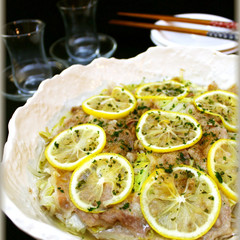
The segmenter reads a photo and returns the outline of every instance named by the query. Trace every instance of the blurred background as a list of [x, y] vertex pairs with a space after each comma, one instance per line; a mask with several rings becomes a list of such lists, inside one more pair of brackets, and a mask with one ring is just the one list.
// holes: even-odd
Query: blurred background
[[[117, 41], [118, 47], [113, 57], [121, 59], [130, 58], [145, 51], [150, 47], [154, 45], [150, 38], [150, 31], [151, 30], [125, 27], [115, 25], [111, 25], [108, 23], [110, 19], [119, 18], [116, 13], [120, 11], [171, 15], [183, 13], [206, 13], [225, 17], [234, 20], [236, 15], [235, 0], [229, 0], [158, 0], [99, 0], [98, 3], [96, 17], [97, 32], [107, 34], [111, 36]], [[49, 48], [55, 41], [65, 36], [65, 33], [62, 18], [56, 6], [57, 0], [26, 0], [22, 1], [12, 0], [7, 0], [5, 3], [6, 7], [5, 14], [5, 21], [8, 22], [21, 19], [42, 19], [46, 24], [44, 42], [47, 54], [49, 57]], [[5, 238], [8, 240], [29, 240], [34, 239], [24, 233], [20, 230], [5, 216]], [[7, 138], [7, 124], [16, 108], [22, 106], [25, 102], [17, 102], [6, 99], [4, 99], [4, 104], [6, 111], [6, 122], [5, 135]], [[6, 65], [10, 64], [9, 63], [8, 55], [6, 53]]]
[[[118, 17], [116, 13], [119, 11], [123, 11], [145, 13], [150, 13], [172, 15], [180, 13], [207, 13], [221, 16], [232, 19], [234, 18], [234, 0], [171, 0], [99, 0], [97, 10], [96, 17], [97, 31], [101, 33], [105, 33], [115, 38], [118, 43], [118, 48], [113, 57], [120, 58], [127, 58], [132, 57], [144, 51], [149, 47], [154, 45], [149, 38], [150, 34], [150, 30], [125, 27], [112, 25], [108, 24], [109, 20]], [[58, 10], [56, 7], [57, 0], [36, 0], [32, 1], [28, 0], [23, 1], [7, 0], [6, 3], [6, 22], [27, 18], [41, 19], [46, 23], [45, 36], [45, 47], [47, 52], [52, 43], [53, 43], [60, 38], [65, 36], [64, 28], [62, 19]]]

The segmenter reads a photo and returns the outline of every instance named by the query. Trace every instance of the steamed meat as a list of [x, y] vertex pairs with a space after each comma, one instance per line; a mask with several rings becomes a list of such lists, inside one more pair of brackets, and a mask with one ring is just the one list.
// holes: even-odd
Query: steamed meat
[[[85, 212], [76, 208], [71, 201], [68, 191], [71, 172], [56, 170], [54, 180], [56, 184], [55, 193], [57, 208], [56, 215], [61, 214], [65, 216], [76, 214], [86, 226], [89, 231], [99, 239], [104, 239], [104, 237], [112, 236], [112, 239], [118, 239], [119, 236], [125, 236], [121, 239], [127, 239], [132, 240], [139, 239], [147, 239], [148, 234], [151, 232], [152, 236], [151, 240], [163, 240], [166, 238], [154, 233], [146, 221], [141, 211], [139, 196], [140, 193], [132, 193], [121, 203], [111, 206], [105, 212], [97, 213]], [[138, 107], [131, 113], [127, 117], [115, 120], [109, 120], [92, 116], [85, 113], [80, 106], [72, 108], [70, 117], [66, 117], [55, 133], [55, 135], [64, 130], [78, 124], [89, 123], [97, 124], [105, 130], [107, 139], [106, 145], [102, 152], [107, 152], [120, 154], [128, 159], [133, 165], [137, 160], [138, 154], [146, 151], [136, 136], [136, 126], [141, 115], [147, 110], [157, 108], [153, 101], [144, 101], [138, 100]], [[171, 171], [171, 168], [180, 164], [190, 165], [198, 169], [207, 173], [207, 156], [210, 148], [215, 141], [222, 138], [230, 138], [228, 131], [225, 129], [219, 117], [208, 114], [204, 114], [197, 110], [193, 104], [189, 103], [186, 109], [202, 126], [203, 134], [201, 140], [196, 144], [191, 147], [177, 151], [165, 153], [156, 153], [149, 151], [146, 154], [149, 164], [149, 171], [151, 172], [158, 168], [160, 168]], [[212, 240], [217, 239], [222, 236], [228, 236], [232, 234], [231, 221], [231, 216], [232, 210], [226, 196], [222, 194], [222, 205], [220, 214], [216, 222], [209, 232], [200, 239], [205, 240]], [[110, 184], [105, 184], [101, 201], [108, 199], [111, 194], [111, 188]], [[209, 90], [217, 89], [216, 83], [209, 85]], [[114, 231], [116, 234], [111, 235]]]

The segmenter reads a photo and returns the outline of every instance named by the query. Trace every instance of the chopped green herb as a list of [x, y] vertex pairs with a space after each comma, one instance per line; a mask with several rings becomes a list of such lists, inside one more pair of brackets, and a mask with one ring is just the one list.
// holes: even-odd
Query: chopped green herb
[[125, 210], [129, 208], [130, 204], [128, 202], [124, 204], [123, 207], [120, 208], [121, 211], [122, 209]]
[[54, 145], [58, 150], [59, 146], [59, 142], [58, 144], [55, 140]]
[[219, 172], [215, 172], [215, 175], [219, 182], [222, 183], [223, 183], [223, 180], [221, 174]]

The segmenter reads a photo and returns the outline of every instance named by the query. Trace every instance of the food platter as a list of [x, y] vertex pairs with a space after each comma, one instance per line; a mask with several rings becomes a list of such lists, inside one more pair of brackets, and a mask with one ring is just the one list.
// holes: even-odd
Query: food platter
[[228, 89], [236, 82], [237, 56], [232, 54], [228, 56], [208, 49], [198, 48], [166, 47], [154, 47], [131, 59], [121, 60], [112, 58], [108, 59], [102, 58], [94, 60], [89, 66], [75, 65], [65, 70], [59, 75], [54, 76], [52, 79], [48, 79], [41, 84], [38, 91], [27, 102], [23, 107], [17, 109], [9, 123], [9, 134], [7, 142], [4, 148], [3, 166], [3, 177], [4, 181], [3, 194], [3, 210], [10, 219], [21, 229], [37, 239], [47, 239], [51, 240], [58, 239], [78, 239], [80, 238], [64, 231], [54, 225], [52, 221], [48, 218], [40, 208], [38, 203], [34, 177], [30, 172], [35, 166], [44, 143], [39, 136], [39, 132], [45, 130], [46, 127], [52, 128], [59, 119], [74, 106], [80, 105], [87, 98], [99, 92], [110, 85], [116, 85], [134, 83], [140, 82], [144, 78], [152, 80], [167, 77], [172, 78], [183, 74], [185, 79], [200, 85], [208, 85], [213, 81], [217, 82], [218, 86], [223, 89]]

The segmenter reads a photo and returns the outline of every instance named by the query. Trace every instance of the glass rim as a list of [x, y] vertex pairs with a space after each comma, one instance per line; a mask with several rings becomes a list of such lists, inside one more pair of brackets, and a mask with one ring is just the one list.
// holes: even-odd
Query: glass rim
[[[58, 4], [56, 4], [59, 9], [64, 10], [79, 10], [89, 8], [91, 6], [92, 6], [96, 5], [97, 1], [98, 0], [89, 0], [89, 3], [84, 4], [80, 5], [82, 6], [78, 5], [71, 4], [71, 0], [70, 2], [66, 0], [61, 0], [56, 3]], [[75, 0], [75, 2], [79, 2], [82, 0]], [[89, 5], [87, 4], [92, 3]]]
[[[19, 20], [12, 21], [10, 22], [4, 24], [6, 25], [3, 25], [3, 33], [0, 35], [5, 38], [18, 37], [28, 36], [33, 34], [44, 28], [46, 24], [43, 21], [39, 19], [21, 19]], [[19, 24], [28, 24], [31, 23], [35, 23], [37, 26], [37, 23], [39, 27], [36, 31], [36, 28], [35, 30], [24, 33], [16, 34], [7, 34], [6, 31], [7, 27], [11, 26], [17, 26]]]

